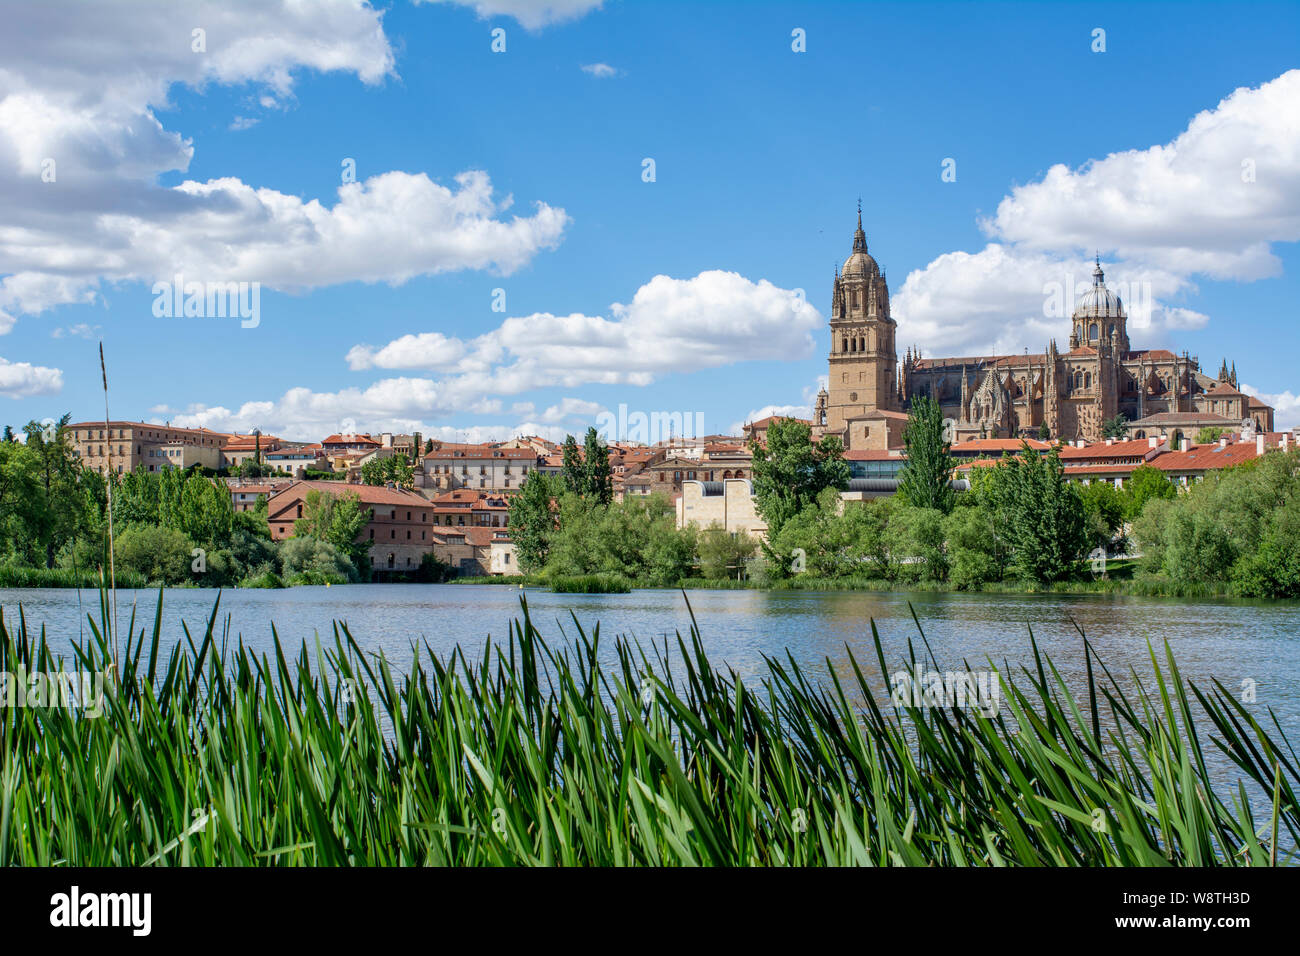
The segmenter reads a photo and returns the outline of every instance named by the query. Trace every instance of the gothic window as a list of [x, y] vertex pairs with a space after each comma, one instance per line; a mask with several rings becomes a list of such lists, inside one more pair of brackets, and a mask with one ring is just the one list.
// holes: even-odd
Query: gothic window
[[1084, 374], [1084, 389], [1090, 389], [1092, 385], [1091, 376], [1090, 372]]

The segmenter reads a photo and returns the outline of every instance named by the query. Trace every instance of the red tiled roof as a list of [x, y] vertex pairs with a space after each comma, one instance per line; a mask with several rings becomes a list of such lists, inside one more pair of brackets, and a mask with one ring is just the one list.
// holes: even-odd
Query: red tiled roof
[[384, 487], [361, 484], [352, 484], [336, 481], [314, 480], [300, 480], [283, 487], [273, 497], [278, 500], [285, 494], [294, 495], [301, 494], [305, 496], [308, 491], [324, 491], [335, 495], [354, 494], [360, 498], [361, 503], [368, 505], [402, 505], [429, 508], [429, 501], [422, 496], [412, 492]]
[[1255, 441], [1221, 445], [1216, 444], [1196, 445], [1186, 452], [1172, 452], [1158, 457], [1149, 463], [1163, 471], [1193, 471], [1216, 470], [1244, 463], [1258, 457]]
[[[956, 454], [973, 453], [990, 453], [1007, 451], [1018, 452], [1022, 449], [1022, 439], [1016, 438], [987, 438], [983, 439], [971, 439], [951, 444], [951, 451]], [[1034, 450], [1045, 451], [1052, 447], [1051, 443], [1031, 438], [1023, 440]]]
[[1104, 442], [1093, 443], [1082, 447], [1064, 446], [1058, 454], [1063, 462], [1108, 458], [1113, 459], [1137, 457], [1145, 457], [1156, 449], [1151, 448], [1149, 440], [1145, 439], [1116, 441], [1109, 445]]
[[323, 439], [322, 444], [371, 444], [379, 447], [381, 443], [367, 434], [352, 435], [346, 436], [335, 434]]

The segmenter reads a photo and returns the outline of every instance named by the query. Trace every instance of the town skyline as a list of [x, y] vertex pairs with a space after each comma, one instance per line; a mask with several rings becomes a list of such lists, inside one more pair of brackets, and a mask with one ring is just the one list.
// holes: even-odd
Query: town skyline
[[[897, 54], [877, 41], [919, 29], [898, 7], [756, 5], [742, 25], [724, 11], [576, 2], [544, 5], [397, 4], [385, 11], [345, 2], [330, 23], [288, 17], [272, 25], [246, 13], [176, 34], [176, 18], [139, 18], [148, 43], [90, 18], [70, 29], [98, 31], [108, 56], [56, 78], [39, 61], [65, 39], [36, 11], [23, 12], [27, 50], [5, 49], [15, 74], [0, 91], [10, 122], [0, 137], [13, 230], [0, 246], [4, 421], [93, 416], [101, 403], [97, 342], [106, 345], [112, 417], [246, 434], [255, 427], [298, 441], [342, 431], [410, 433], [463, 442], [578, 433], [619, 410], [701, 416], [703, 433], [730, 434], [771, 413], [809, 418], [826, 374], [832, 269], [843, 257], [859, 194], [870, 248], [889, 271], [899, 350], [918, 345], [926, 356], [1015, 353], [1070, 336], [1070, 314], [1050, 315], [1048, 287], [1087, 289], [1097, 255], [1110, 282], [1147, 291], [1144, 311], [1126, 294], [1134, 346], [1190, 350], [1212, 378], [1224, 357], [1236, 362], [1241, 390], [1274, 406], [1279, 430], [1300, 422], [1294, 371], [1283, 348], [1300, 290], [1298, 132], [1282, 118], [1300, 102], [1300, 77], [1279, 40], [1297, 15], [1283, 6], [1224, 24], [1212, 7], [1185, 13], [1215, 30], [1174, 31], [1155, 12], [1104, 7], [1033, 9], [987, 34], [973, 6], [934, 19], [930, 44], [907, 43], [910, 87], [891, 80]], [[185, 316], [176, 285], [246, 283], [241, 306], [259, 315]], [[118, 151], [110, 162], [78, 131], [87, 129]], [[252, 40], [273, 30], [283, 48], [256, 52]], [[1023, 73], [1046, 77], [1041, 89], [1008, 88]], [[694, 105], [690, 81], [708, 84], [709, 106]], [[1167, 67], [1188, 58], [1202, 64], [1193, 77]], [[132, 71], [145, 63], [158, 79], [142, 85]], [[671, 72], [654, 58], [673, 42]]]

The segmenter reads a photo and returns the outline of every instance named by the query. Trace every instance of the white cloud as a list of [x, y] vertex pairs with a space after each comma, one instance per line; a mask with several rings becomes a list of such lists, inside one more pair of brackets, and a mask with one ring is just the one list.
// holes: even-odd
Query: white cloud
[[[1069, 332], [1068, 314], [1048, 315], [1045, 286], [1085, 288], [1090, 282], [1092, 250], [1100, 249], [1108, 285], [1120, 293], [1130, 314], [1130, 335], [1135, 347], [1175, 344], [1169, 331], [1204, 327], [1210, 317], [1170, 301], [1194, 291], [1196, 276], [1247, 281], [1278, 273], [1280, 265], [1270, 245], [1300, 238], [1300, 72], [1295, 69], [1255, 89], [1240, 89], [1191, 120], [1186, 130], [1168, 144], [1111, 154], [1075, 170], [1054, 165], [1040, 181], [1016, 187], [1000, 203], [995, 215], [979, 223], [992, 240], [979, 252], [950, 251], [909, 274], [891, 301], [902, 347], [920, 343], [928, 355], [1040, 351], [1051, 336], [1066, 348]], [[1254, 182], [1243, 182], [1243, 161], [1253, 161]]]
[[619, 71], [615, 68], [605, 63], [593, 63], [580, 66], [581, 70], [597, 78], [610, 78], [618, 75]]
[[67, 328], [57, 327], [51, 332], [51, 337], [58, 339], [68, 337], [76, 337], [90, 340], [95, 338], [101, 329], [99, 325], [91, 325], [87, 323], [78, 323]]
[[1241, 387], [1243, 391], [1260, 399], [1274, 408], [1274, 425], [1277, 430], [1282, 431], [1292, 430], [1300, 426], [1300, 397], [1289, 390], [1279, 393], [1265, 393], [1243, 382]]
[[[0, 244], [0, 333], [10, 330], [15, 315], [94, 300], [102, 282], [169, 280], [177, 272], [194, 281], [258, 281], [272, 289], [300, 290], [350, 281], [400, 283], [412, 277], [462, 269], [489, 269], [508, 275], [558, 243], [569, 220], [564, 211], [538, 201], [529, 214], [504, 217], [514, 199], [495, 197], [488, 173], [469, 169], [444, 186], [422, 173], [359, 171], [358, 181], [342, 184], [333, 205], [224, 177], [161, 188], [159, 176], [188, 169], [194, 148], [180, 133], [165, 129], [154, 111], [167, 106], [171, 85], [254, 84], [263, 89], [257, 100], [269, 109], [291, 98], [295, 73], [303, 69], [350, 72], [371, 85], [393, 74], [393, 56], [379, 12], [361, 0], [304, 4], [288, 0], [234, 0], [217, 6], [192, 0], [163, 4], [141, 0], [108, 5], [48, 3], [9, 10], [0, 48], [0, 203], [7, 213]], [[191, 29], [205, 29], [205, 51], [195, 52]]]
[[237, 116], [232, 121], [228, 128], [232, 131], [242, 131], [254, 127], [260, 122], [259, 118], [243, 116]]
[[580, 18], [590, 11], [601, 7], [603, 0], [417, 0], [417, 2], [438, 3], [448, 3], [472, 8], [480, 19], [502, 16], [512, 17], [528, 30], [537, 30], [547, 25]]
[[63, 382], [63, 373], [59, 369], [36, 366], [26, 362], [12, 362], [0, 357], [0, 395], [16, 398], [58, 394], [62, 390]]
[[733, 272], [707, 271], [687, 280], [658, 275], [639, 288], [629, 304], [612, 304], [609, 317], [544, 313], [508, 318], [496, 329], [467, 342], [432, 333], [409, 334], [380, 347], [357, 345], [346, 354], [351, 368], [424, 369], [456, 373], [444, 383], [447, 390], [469, 394], [512, 394], [547, 386], [575, 387], [588, 384], [647, 385], [663, 374], [721, 367], [743, 361], [800, 359], [814, 352], [813, 332], [823, 326], [822, 316], [796, 291], [780, 289], [764, 279], [755, 283]]

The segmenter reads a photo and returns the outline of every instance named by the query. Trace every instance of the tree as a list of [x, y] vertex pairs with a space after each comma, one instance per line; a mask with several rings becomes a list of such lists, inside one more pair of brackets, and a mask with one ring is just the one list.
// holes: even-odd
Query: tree
[[1104, 438], [1123, 439], [1127, 433], [1128, 425], [1128, 419], [1122, 414], [1118, 414], [1112, 418], [1108, 419], [1103, 422], [1102, 432]]
[[371, 518], [370, 508], [362, 506], [359, 495], [352, 493], [335, 494], [313, 489], [304, 497], [303, 516], [295, 521], [295, 535], [312, 537], [328, 542], [348, 557], [364, 577], [368, 576], [370, 540], [357, 540]]
[[1153, 466], [1143, 464], [1134, 469], [1124, 490], [1124, 515], [1130, 522], [1142, 513], [1148, 501], [1156, 498], [1170, 500], [1177, 496], [1177, 488], [1161, 471]]
[[64, 543], [73, 539], [85, 522], [84, 497], [77, 494], [81, 465], [67, 436], [66, 427], [71, 415], [65, 414], [53, 427], [32, 421], [25, 428], [26, 446], [33, 458], [37, 479], [37, 496], [29, 504], [28, 531], [33, 537], [31, 546], [42, 551], [46, 568], [54, 568], [56, 550]]
[[1196, 444], [1212, 444], [1225, 434], [1225, 429], [1214, 427], [1208, 427], [1200, 429], [1197, 433], [1195, 440]]
[[606, 444], [600, 440], [597, 430], [593, 427], [589, 427], [586, 434], [583, 459], [584, 469], [584, 494], [598, 501], [603, 505], [608, 505], [613, 499], [612, 473], [609, 458], [609, 450]]
[[1038, 438], [1042, 441], [1050, 441], [1051, 437], [1050, 429], [1046, 422], [1042, 422], [1038, 430]]
[[1092, 545], [1097, 546], [1106, 546], [1113, 540], [1116, 533], [1123, 524], [1125, 503], [1123, 495], [1108, 481], [1094, 481], [1081, 489], [1080, 495], [1084, 510], [1086, 531]]
[[950, 482], [954, 465], [949, 452], [951, 444], [947, 439], [942, 411], [938, 402], [925, 396], [914, 399], [904, 435], [906, 461], [899, 475], [898, 494], [903, 501], [913, 507], [935, 509], [946, 515], [952, 510], [954, 495]]
[[413, 468], [404, 455], [393, 455], [382, 458], [373, 458], [361, 466], [361, 483], [373, 486], [384, 486], [391, 483], [397, 487], [409, 489], [414, 488], [414, 475]]
[[1062, 465], [1055, 449], [1044, 456], [1023, 443], [1020, 456], [1007, 456], [987, 477], [982, 491], [993, 506], [996, 525], [1004, 530], [1011, 547], [1011, 569], [1020, 579], [1044, 583], [1061, 580], [1076, 570], [1087, 543], [1083, 505], [1076, 487], [1064, 479]]
[[746, 560], [754, 556], [759, 545], [756, 540], [744, 532], [737, 534], [728, 532], [719, 525], [714, 524], [699, 533], [697, 546], [702, 577], [713, 580], [737, 577]]
[[432, 438], [426, 439], [424, 451], [426, 455], [432, 453], [434, 450], [434, 441]]
[[765, 444], [751, 441], [753, 485], [757, 508], [767, 523], [769, 541], [775, 539], [786, 522], [817, 499], [819, 494], [827, 488], [844, 489], [849, 481], [849, 467], [843, 459], [843, 444], [837, 436], [825, 436], [818, 442], [812, 442], [810, 425], [793, 419], [776, 419], [768, 427]]
[[562, 449], [562, 468], [561, 473], [565, 492], [581, 495], [585, 491], [587, 478], [585, 468], [575, 437], [567, 434]]
[[557, 528], [554, 500], [562, 491], [562, 480], [560, 476], [534, 471], [526, 477], [519, 492], [511, 498], [507, 523], [521, 568], [526, 572], [540, 571], [548, 561], [551, 542]]
[[3, 442], [7, 443], [11, 443], [17, 440], [11, 425], [5, 424], [3, 431]]

